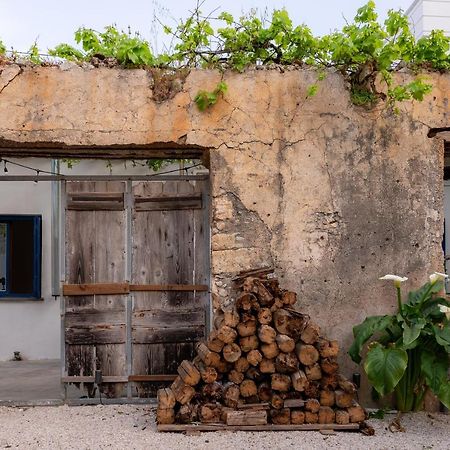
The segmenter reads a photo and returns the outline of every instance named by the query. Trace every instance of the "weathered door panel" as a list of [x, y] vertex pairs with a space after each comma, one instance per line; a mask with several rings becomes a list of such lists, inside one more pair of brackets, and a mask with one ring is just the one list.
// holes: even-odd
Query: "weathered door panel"
[[[126, 213], [124, 207], [117, 211], [117, 206], [105, 205], [105, 201], [94, 201], [87, 205], [84, 197], [79, 196], [75, 202], [71, 198], [70, 193], [122, 193], [125, 189], [125, 183], [103, 182], [72, 182], [67, 184], [66, 233], [66, 283], [71, 284], [96, 283], [117, 283], [125, 281], [126, 271]], [[103, 375], [126, 376], [125, 350], [126, 336], [126, 314], [125, 309], [126, 295], [87, 295], [89, 296], [65, 297], [65, 316], [66, 368], [69, 376], [94, 375], [95, 368], [101, 370]], [[105, 395], [113, 396], [122, 395], [123, 384], [104, 384]]]
[[[131, 282], [135, 284], [170, 285], [188, 285], [207, 284], [207, 247], [204, 227], [206, 210], [202, 197], [206, 188], [206, 182], [146, 182], [135, 185], [133, 191], [136, 207], [133, 212], [132, 229], [133, 255], [132, 274]], [[208, 293], [202, 292], [163, 291], [159, 292], [134, 292], [132, 322], [133, 374], [175, 374], [177, 366], [184, 359], [192, 359], [194, 352], [194, 343], [205, 336]], [[152, 395], [156, 386], [145, 383], [137, 383], [138, 395]], [[153, 199], [147, 203], [143, 199]]]

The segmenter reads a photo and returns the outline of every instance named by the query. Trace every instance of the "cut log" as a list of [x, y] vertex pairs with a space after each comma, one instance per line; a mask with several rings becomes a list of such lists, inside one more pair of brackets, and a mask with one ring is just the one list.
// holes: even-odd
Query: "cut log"
[[274, 298], [273, 296], [270, 292], [264, 285], [261, 280], [255, 279], [253, 283], [254, 286], [253, 291], [256, 291], [259, 300], [259, 304], [264, 307], [271, 307], [274, 302]]
[[337, 381], [340, 388], [344, 391], [350, 393], [356, 393], [356, 388], [355, 384], [351, 382], [343, 376], [342, 375], [338, 375], [337, 377]]
[[301, 340], [306, 344], [313, 344], [317, 342], [319, 338], [320, 334], [320, 328], [317, 324], [309, 323], [306, 327], [301, 334]]
[[339, 367], [338, 363], [335, 357], [331, 357], [329, 358], [322, 358], [320, 364], [320, 366], [323, 372], [330, 375], [335, 373], [338, 371]]
[[222, 383], [216, 382], [206, 384], [202, 387], [202, 391], [201, 391], [204, 398], [211, 402], [219, 402], [222, 400], [224, 393], [224, 389]]
[[262, 344], [261, 347], [261, 351], [266, 359], [274, 359], [279, 353], [279, 349], [276, 343], [274, 342], [270, 344]]
[[243, 337], [250, 336], [255, 334], [257, 329], [257, 320], [253, 317], [249, 318], [247, 318], [247, 320], [240, 322], [237, 326], [237, 330], [240, 336]]
[[201, 376], [199, 371], [191, 361], [183, 360], [177, 369], [178, 373], [185, 383], [191, 386], [196, 386], [200, 382]]
[[308, 398], [312, 398], [317, 399], [320, 397], [320, 386], [318, 382], [314, 381], [310, 381], [306, 387], [304, 392], [306, 397]]
[[294, 305], [297, 301], [297, 294], [294, 292], [288, 291], [284, 291], [282, 294], [281, 299], [284, 305]]
[[344, 425], [349, 424], [350, 421], [349, 414], [347, 411], [343, 410], [336, 410], [335, 415], [335, 420], [337, 424]]
[[240, 358], [241, 354], [241, 350], [239, 346], [235, 343], [231, 343], [224, 346], [223, 351], [223, 356], [226, 361], [231, 363], [235, 362]]
[[277, 391], [286, 392], [288, 391], [291, 385], [291, 379], [288, 375], [275, 373], [271, 375], [271, 385], [272, 389]]
[[301, 410], [291, 410], [291, 423], [293, 424], [300, 425], [305, 423], [305, 412]]
[[302, 370], [299, 370], [291, 375], [292, 384], [294, 389], [299, 392], [303, 392], [308, 385], [309, 381], [305, 374]]
[[295, 341], [290, 337], [286, 335], [280, 334], [279, 333], [276, 337], [276, 342], [279, 348], [282, 352], [289, 353], [294, 351], [295, 349]]
[[305, 403], [305, 400], [298, 398], [288, 398], [284, 400], [284, 407], [287, 408], [299, 408], [304, 407]]
[[265, 382], [263, 382], [259, 384], [258, 389], [258, 396], [262, 402], [270, 402], [272, 397], [272, 391], [269, 383]]
[[185, 383], [179, 375], [176, 378], [170, 387], [175, 397], [176, 401], [183, 405], [187, 403], [192, 399], [195, 394], [195, 391], [193, 387]]
[[242, 311], [259, 310], [260, 307], [258, 303], [257, 299], [255, 295], [251, 293], [242, 293], [236, 300], [236, 307], [237, 309]]
[[325, 358], [338, 356], [339, 350], [339, 346], [338, 342], [334, 340], [332, 341], [325, 339], [322, 338], [318, 340], [317, 347], [319, 351], [321, 357]]
[[[270, 406], [268, 402], [262, 402], [258, 401], [258, 403], [249, 403], [239, 402], [238, 407], [239, 410], [269, 410]], [[245, 400], [248, 401], [248, 399]]]
[[340, 390], [336, 390], [335, 393], [335, 402], [338, 408], [348, 408], [352, 406], [354, 397], [354, 394], [348, 393], [344, 391]]
[[270, 374], [275, 373], [276, 369], [274, 360], [272, 359], [263, 358], [259, 365], [259, 370], [260, 368], [261, 373]]
[[227, 407], [233, 408], [233, 409], [237, 407], [240, 395], [240, 387], [234, 384], [230, 383], [224, 387], [224, 392], [223, 396], [224, 402]]
[[258, 330], [258, 336], [261, 342], [262, 342], [266, 344], [270, 344], [275, 342], [277, 334], [275, 329], [268, 325], [261, 325]]
[[251, 410], [232, 411], [227, 414], [227, 425], [267, 425], [267, 411], [263, 410], [253, 410], [249, 409]]
[[278, 409], [282, 409], [284, 406], [284, 399], [278, 394], [274, 393], [271, 397], [270, 402], [270, 404], [273, 408]]
[[218, 376], [217, 370], [215, 368], [211, 367], [207, 367], [203, 365], [203, 368], [200, 368], [200, 373], [202, 380], [206, 383], [212, 383], [216, 381]]
[[334, 406], [335, 402], [335, 395], [334, 391], [328, 390], [322, 390], [320, 393], [320, 404], [323, 406], [330, 406], [328, 407]]
[[317, 413], [319, 411], [320, 405], [319, 401], [316, 399], [307, 399], [305, 405], [305, 409], [313, 413]]
[[272, 314], [269, 308], [261, 308], [258, 313], [258, 322], [263, 325], [268, 325], [271, 323], [272, 319]]
[[347, 409], [349, 415], [349, 419], [351, 423], [355, 423], [362, 422], [366, 419], [366, 414], [365, 410], [359, 405], [357, 404]]
[[248, 352], [254, 349], [257, 349], [259, 345], [259, 341], [257, 336], [255, 335], [251, 335], [253, 336], [244, 337], [239, 339], [239, 344], [243, 352]]
[[188, 404], [182, 405], [176, 415], [176, 422], [179, 423], [186, 424], [198, 421], [198, 405], [193, 405], [189, 403]]
[[296, 346], [296, 351], [298, 358], [302, 364], [306, 366], [310, 366], [314, 364], [318, 361], [319, 357], [319, 353], [315, 347], [311, 345], [298, 343]]
[[251, 365], [255, 367], [262, 361], [263, 357], [259, 351], [255, 349], [256, 350], [251, 350], [247, 355], [247, 359], [250, 364]]
[[228, 374], [228, 380], [236, 384], [241, 384], [244, 379], [244, 374], [235, 370], [231, 370]]
[[257, 395], [257, 387], [254, 381], [252, 380], [246, 379], [241, 383], [239, 387], [241, 396], [245, 398]]
[[233, 365], [233, 364], [228, 362], [224, 359], [220, 359], [215, 368], [216, 368], [217, 372], [220, 373], [225, 374], [229, 372], [232, 369]]
[[235, 329], [230, 327], [226, 325], [222, 325], [218, 330], [217, 333], [217, 337], [226, 344], [230, 344], [234, 342], [237, 336], [237, 333]]
[[206, 366], [210, 366], [216, 368], [219, 364], [221, 359], [219, 354], [208, 349], [208, 347], [203, 343], [198, 343], [196, 347], [197, 354], [204, 363]]
[[322, 372], [320, 367], [318, 363], [317, 363], [310, 366], [305, 367], [305, 373], [307, 377], [310, 381], [314, 381], [319, 380], [322, 378]]
[[276, 370], [281, 373], [286, 373], [290, 374], [298, 371], [299, 367], [299, 362], [294, 352], [289, 353], [285, 353], [281, 352], [276, 358], [275, 363]]
[[224, 323], [224, 316], [223, 312], [219, 310], [214, 313], [214, 327], [215, 329], [219, 329]]
[[305, 414], [305, 423], [308, 424], [314, 424], [318, 423], [318, 415], [319, 414], [308, 411], [306, 411]]
[[274, 302], [270, 308], [272, 314], [279, 309], [284, 307], [284, 305], [280, 297], [276, 297], [274, 300]]
[[229, 413], [234, 411], [234, 409], [226, 406], [222, 406], [221, 417], [221, 422], [226, 423], [227, 419], [227, 417]]
[[258, 383], [264, 380], [265, 376], [261, 373], [259, 369], [253, 366], [251, 366], [246, 372], [245, 374], [246, 378], [247, 378], [254, 381]]
[[321, 424], [328, 424], [335, 423], [335, 413], [333, 409], [331, 407], [327, 406], [321, 406], [318, 413], [318, 422]]
[[221, 405], [217, 404], [206, 404], [201, 406], [200, 411], [200, 421], [203, 423], [215, 423], [220, 422], [221, 418]]
[[336, 389], [338, 385], [336, 375], [328, 375], [324, 374], [320, 381], [321, 388], [327, 390], [332, 390]]
[[172, 408], [162, 409], [158, 408], [157, 411], [157, 423], [160, 424], [173, 424], [175, 421], [175, 410]]
[[211, 351], [216, 352], [218, 353], [222, 351], [224, 345], [225, 345], [223, 341], [220, 340], [217, 336], [217, 330], [212, 330], [208, 338], [207, 345], [207, 346]]
[[175, 396], [173, 392], [170, 388], [165, 388], [161, 389], [158, 389], [157, 394], [158, 409], [170, 409], [175, 407], [176, 401]]
[[234, 367], [236, 371], [241, 372], [243, 373], [247, 371], [250, 365], [249, 364], [246, 357], [241, 356], [234, 364]]
[[284, 408], [280, 409], [271, 409], [270, 412], [270, 417], [271, 423], [278, 425], [285, 425], [290, 424], [291, 421], [290, 416], [290, 410], [287, 408]]
[[307, 324], [306, 316], [299, 314], [294, 314], [284, 309], [277, 309], [273, 314], [273, 319], [275, 328], [280, 334], [284, 334], [289, 336], [295, 340], [298, 340], [302, 332]]
[[232, 328], [234, 328], [239, 324], [240, 320], [239, 314], [236, 309], [233, 308], [228, 310], [224, 311], [224, 320], [223, 324]]

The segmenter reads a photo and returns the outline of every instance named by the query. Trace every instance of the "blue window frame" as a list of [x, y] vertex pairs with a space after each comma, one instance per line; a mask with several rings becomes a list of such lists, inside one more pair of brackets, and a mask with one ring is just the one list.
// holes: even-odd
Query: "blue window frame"
[[41, 299], [41, 269], [42, 247], [42, 217], [39, 215], [0, 215], [0, 299], [6, 298]]

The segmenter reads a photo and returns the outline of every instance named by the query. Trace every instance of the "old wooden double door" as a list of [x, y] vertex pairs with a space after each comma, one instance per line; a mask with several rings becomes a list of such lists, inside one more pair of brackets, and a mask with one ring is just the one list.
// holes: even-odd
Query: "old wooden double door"
[[128, 182], [67, 182], [65, 198], [65, 262], [64, 309], [63, 313], [65, 350], [64, 360], [65, 382], [86, 381], [88, 389], [96, 370], [100, 370], [104, 381], [101, 390], [109, 397], [153, 395], [159, 382], [169, 379], [181, 361], [193, 357], [195, 342], [205, 336], [209, 315], [209, 236], [208, 213], [208, 180], [188, 180]]

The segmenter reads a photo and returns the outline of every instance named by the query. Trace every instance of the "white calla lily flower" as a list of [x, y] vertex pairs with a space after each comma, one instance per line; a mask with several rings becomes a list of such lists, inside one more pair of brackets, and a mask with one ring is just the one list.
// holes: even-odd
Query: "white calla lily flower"
[[432, 284], [437, 282], [440, 281], [444, 282], [448, 277], [449, 276], [443, 273], [435, 272], [429, 276], [430, 282]]
[[389, 280], [394, 282], [394, 286], [397, 288], [400, 288], [400, 284], [403, 282], [408, 280], [408, 278], [390, 274], [388, 274], [384, 276], [379, 278], [381, 280]]
[[450, 307], [445, 306], [445, 305], [440, 304], [438, 305], [441, 312], [445, 314], [448, 320], [450, 320]]

